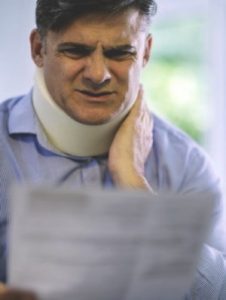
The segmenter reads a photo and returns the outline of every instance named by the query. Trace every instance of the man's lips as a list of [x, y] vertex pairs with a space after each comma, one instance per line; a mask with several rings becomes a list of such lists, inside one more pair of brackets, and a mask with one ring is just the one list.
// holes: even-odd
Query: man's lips
[[76, 90], [79, 92], [85, 95], [93, 97], [98, 97], [112, 95], [114, 92], [109, 91], [97, 92], [90, 91], [86, 90]]
[[103, 101], [107, 101], [109, 98], [111, 96], [115, 93], [111, 91], [108, 91], [96, 92], [85, 90], [75, 90], [92, 101], [98, 101], [102, 102]]

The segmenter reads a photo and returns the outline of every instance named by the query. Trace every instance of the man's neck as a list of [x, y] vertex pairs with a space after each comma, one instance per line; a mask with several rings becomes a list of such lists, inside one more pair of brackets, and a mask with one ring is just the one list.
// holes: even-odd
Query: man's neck
[[33, 106], [40, 122], [48, 138], [49, 142], [55, 146], [59, 150], [64, 153], [82, 157], [87, 156], [96, 156], [106, 154], [109, 149], [115, 134], [118, 128], [131, 108], [133, 103], [127, 109], [110, 121], [104, 124], [98, 125], [88, 125], [77, 122], [65, 113], [55, 102], [50, 95], [45, 84], [43, 72], [41, 68], [38, 68], [35, 75], [35, 79], [33, 91]]

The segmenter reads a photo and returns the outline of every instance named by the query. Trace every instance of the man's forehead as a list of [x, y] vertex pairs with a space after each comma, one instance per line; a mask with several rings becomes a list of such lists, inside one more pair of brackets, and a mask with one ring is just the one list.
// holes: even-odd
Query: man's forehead
[[65, 43], [67, 42], [85, 44], [94, 45], [99, 42], [101, 42], [107, 46], [129, 44], [133, 44], [140, 35], [144, 33], [143, 26], [143, 21], [139, 14], [139, 12], [135, 10], [128, 10], [128, 11], [117, 15], [108, 17], [98, 14], [91, 14], [83, 16], [77, 19], [64, 30], [58, 33], [50, 32], [53, 37], [57, 43]]
[[121, 23], [125, 25], [129, 23], [134, 25], [135, 26], [145, 17], [141, 16], [141, 15], [138, 9], [129, 7], [131, 8], [123, 9], [125, 10], [121, 11], [116, 13], [112, 13], [92, 12], [87, 12], [86, 14], [82, 14], [80, 17], [76, 17], [72, 23], [78, 21], [85, 24], [90, 23], [107, 23], [111, 25], [111, 26], [115, 26], [119, 23]]

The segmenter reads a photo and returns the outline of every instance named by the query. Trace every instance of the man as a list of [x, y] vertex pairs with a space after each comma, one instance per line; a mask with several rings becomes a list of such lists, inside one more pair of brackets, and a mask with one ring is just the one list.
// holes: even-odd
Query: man
[[[149, 60], [152, 43], [152, 38], [148, 31], [152, 16], [156, 10], [156, 4], [151, 0], [38, 0], [36, 10], [37, 29], [33, 30], [30, 37], [32, 57], [37, 68], [33, 90], [28, 95], [12, 99], [2, 104], [0, 117], [1, 127], [1, 166], [0, 170], [1, 212], [1, 241], [0, 274], [2, 282], [6, 281], [6, 261], [7, 193], [11, 183], [24, 181], [52, 183], [60, 185], [93, 185], [107, 188], [111, 187], [147, 189], [151, 192], [168, 191], [183, 193], [208, 191], [213, 197], [215, 204], [212, 235], [204, 249], [193, 286], [183, 299], [225, 299], [225, 271], [220, 222], [222, 211], [222, 201], [218, 180], [206, 156], [198, 146], [179, 130], [149, 112], [143, 99], [143, 92], [140, 83], [140, 73]], [[28, 295], [18, 292], [14, 292], [4, 287], [0, 299], [16, 299]]]

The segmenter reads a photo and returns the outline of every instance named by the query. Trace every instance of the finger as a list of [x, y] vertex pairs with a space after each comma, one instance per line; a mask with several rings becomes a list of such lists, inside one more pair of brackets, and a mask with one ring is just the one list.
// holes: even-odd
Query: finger
[[7, 290], [7, 288], [5, 284], [0, 282], [0, 295]]
[[140, 84], [137, 96], [136, 103], [137, 105], [137, 103], [140, 104], [143, 102], [144, 90], [142, 85]]
[[131, 110], [130, 115], [133, 116], [133, 117], [138, 115], [141, 110], [143, 99], [143, 90], [142, 86], [140, 86], [135, 102]]
[[15, 289], [11, 289], [5, 288], [5, 289], [0, 295], [0, 300], [37, 300], [37, 298], [34, 293], [28, 291], [24, 291]]
[[144, 86], [140, 85], [140, 88], [138, 92], [137, 101], [136, 100], [137, 107], [139, 111], [144, 112], [149, 111], [149, 109], [147, 101], [145, 98], [143, 87]]

